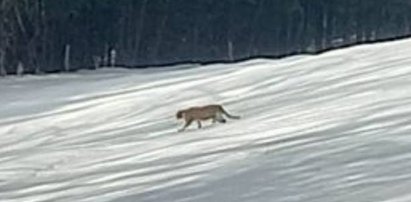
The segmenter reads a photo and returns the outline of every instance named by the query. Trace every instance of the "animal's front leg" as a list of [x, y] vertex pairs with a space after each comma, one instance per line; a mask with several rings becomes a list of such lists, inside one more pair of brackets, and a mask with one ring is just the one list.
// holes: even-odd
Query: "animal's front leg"
[[199, 120], [197, 122], [199, 130], [202, 126], [201, 123]]
[[183, 131], [191, 124], [193, 120], [190, 120], [186, 121], [185, 125], [179, 130], [178, 131], [178, 132], [182, 132]]

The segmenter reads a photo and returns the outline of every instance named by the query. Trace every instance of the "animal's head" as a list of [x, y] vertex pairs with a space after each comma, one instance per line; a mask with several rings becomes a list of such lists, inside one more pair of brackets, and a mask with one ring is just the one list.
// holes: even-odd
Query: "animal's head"
[[183, 112], [182, 111], [178, 111], [176, 114], [176, 118], [179, 119], [183, 118]]

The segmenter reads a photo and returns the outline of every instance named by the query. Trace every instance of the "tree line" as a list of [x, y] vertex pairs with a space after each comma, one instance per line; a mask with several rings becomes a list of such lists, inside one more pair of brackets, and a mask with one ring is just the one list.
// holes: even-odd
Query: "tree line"
[[0, 0], [0, 75], [30, 73], [41, 73], [74, 70], [84, 68], [97, 68], [101, 66], [124, 66], [133, 67], [158, 65], [183, 62], [197, 62], [230, 61], [261, 56], [275, 57], [299, 53], [315, 53], [325, 50], [348, 45], [410, 35], [411, 1], [407, 0], [282, 0], [105, 0]]

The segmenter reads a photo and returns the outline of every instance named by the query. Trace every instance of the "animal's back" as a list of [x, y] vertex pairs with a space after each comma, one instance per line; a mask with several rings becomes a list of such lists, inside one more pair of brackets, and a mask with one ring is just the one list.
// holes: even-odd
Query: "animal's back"
[[191, 112], [188, 114], [192, 117], [190, 118], [199, 119], [208, 119], [214, 117], [220, 110], [220, 106], [218, 105], [206, 105], [208, 106], [197, 107], [193, 107], [188, 109], [187, 111]]

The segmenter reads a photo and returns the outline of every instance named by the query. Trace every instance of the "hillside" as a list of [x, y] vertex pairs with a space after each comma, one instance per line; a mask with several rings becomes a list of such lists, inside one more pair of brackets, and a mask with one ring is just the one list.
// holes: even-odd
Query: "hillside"
[[[98, 202], [102, 201], [131, 202], [189, 202], [233, 201], [320, 202], [403, 202], [410, 201], [411, 174], [409, 170], [411, 163], [411, 39], [393, 42], [360, 46], [329, 52], [316, 56], [298, 56], [277, 60], [258, 59], [234, 64], [190, 65], [141, 70], [105, 69], [67, 74], [1, 78], [0, 85], [0, 202]], [[182, 124], [175, 119], [175, 112], [179, 109], [209, 103], [221, 103], [230, 113], [243, 116], [241, 120], [230, 120], [225, 124], [207, 125], [198, 131], [194, 125], [186, 132], [176, 133]]]

